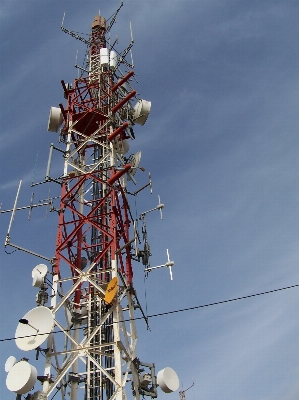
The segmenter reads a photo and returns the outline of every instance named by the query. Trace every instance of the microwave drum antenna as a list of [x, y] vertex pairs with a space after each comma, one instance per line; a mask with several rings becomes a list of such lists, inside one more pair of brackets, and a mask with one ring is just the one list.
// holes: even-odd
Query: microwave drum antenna
[[151, 106], [151, 102], [146, 100], [140, 99], [139, 99], [135, 106], [133, 108], [134, 112], [133, 117], [133, 121], [135, 124], [144, 125], [147, 119], [150, 112]]
[[16, 364], [17, 360], [14, 356], [9, 356], [11, 357], [8, 357], [5, 363], [5, 372], [9, 372], [12, 367]]
[[55, 107], [51, 107], [48, 121], [48, 126], [47, 130], [51, 132], [57, 132], [63, 121], [63, 116], [60, 108]]
[[170, 393], [175, 391], [178, 390], [179, 386], [179, 379], [176, 373], [172, 368], [168, 367], [167, 367], [162, 370], [159, 371], [157, 375], [157, 382], [162, 391], [166, 393]]
[[9, 390], [18, 394], [24, 394], [31, 390], [35, 384], [37, 380], [37, 371], [35, 367], [25, 361], [20, 361], [13, 366], [8, 373], [6, 381], [6, 385]]

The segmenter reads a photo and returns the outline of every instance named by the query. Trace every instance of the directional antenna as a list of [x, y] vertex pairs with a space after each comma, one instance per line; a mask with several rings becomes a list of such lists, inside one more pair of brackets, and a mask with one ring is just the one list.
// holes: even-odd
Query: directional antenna
[[13, 366], [8, 373], [6, 381], [6, 385], [9, 390], [20, 395], [25, 394], [31, 390], [35, 384], [37, 380], [37, 371], [35, 367], [30, 364], [26, 361], [22, 360]]
[[152, 181], [150, 171], [149, 173], [149, 179], [150, 193], [152, 194], [153, 193], [152, 188]]
[[33, 281], [32, 286], [36, 287], [40, 287], [43, 285], [44, 281], [44, 279], [48, 271], [48, 269], [46, 265], [44, 264], [38, 264], [32, 271], [32, 275]]
[[164, 204], [162, 204], [160, 200], [160, 196], [158, 195], [159, 204], [158, 205], [156, 208], [159, 210], [160, 210], [161, 221], [163, 219], [162, 212], [163, 207], [164, 209]]
[[178, 390], [179, 386], [179, 379], [176, 373], [172, 368], [168, 367], [167, 367], [162, 370], [159, 371], [157, 375], [157, 382], [161, 390], [165, 393], [170, 393], [175, 391]]
[[147, 119], [150, 112], [151, 106], [151, 102], [143, 99], [139, 99], [135, 106], [133, 108], [133, 122], [136, 124], [144, 125]]
[[[133, 176], [134, 175], [134, 172], [132, 176], [131, 172], [132, 167], [129, 171], [128, 169], [127, 175], [127, 179], [132, 181], [135, 185], [137, 184]], [[119, 161], [123, 168], [125, 165], [125, 163], [124, 162], [118, 153], [116, 151], [116, 155]]]
[[19, 321], [15, 334], [16, 339], [15, 339], [17, 347], [22, 350], [27, 351], [33, 350], [40, 346], [48, 337], [51, 332], [53, 324], [53, 317], [52, 313], [48, 308], [43, 306], [39, 306], [31, 310], [21, 319]]
[[32, 192], [31, 200], [30, 201], [30, 205], [28, 217], [28, 221], [30, 221], [33, 207], [34, 196], [34, 192]]
[[138, 255], [137, 238], [137, 230], [136, 223], [137, 223], [135, 219], [133, 223], [134, 231], [134, 239], [135, 253], [136, 258]]
[[[133, 35], [132, 30], [132, 24], [130, 20], [130, 27], [131, 39], [131, 43], [134, 43]], [[131, 62], [132, 68], [134, 68], [134, 64], [133, 59], [132, 51], [130, 48]]]
[[144, 189], [149, 186], [150, 187], [150, 191], [151, 195], [153, 191], [152, 190], [152, 182], [151, 175], [149, 172], [149, 183], [148, 183], [140, 188], [136, 191], [133, 193], [131, 193], [135, 196]]
[[167, 262], [165, 264], [153, 267], [151, 267], [145, 268], [145, 271], [148, 272], [152, 271], [152, 270], [165, 267], [169, 268], [170, 273], [170, 277], [172, 281], [173, 279], [172, 270], [172, 266], [174, 266], [174, 261], [171, 261], [169, 256], [169, 252], [167, 248], [166, 253], [167, 251]]
[[139, 151], [137, 152], [129, 158], [128, 162], [131, 164], [131, 168], [128, 173], [128, 180], [132, 180], [132, 177], [135, 175], [139, 165], [141, 158], [141, 151]]
[[47, 130], [51, 132], [57, 132], [59, 128], [63, 121], [63, 117], [61, 109], [57, 107], [51, 107], [50, 110]]
[[17, 363], [17, 359], [13, 356], [9, 356], [11, 357], [8, 357], [5, 363], [5, 372], [9, 372], [12, 367]]
[[170, 274], [171, 280], [173, 280], [172, 269], [173, 264], [174, 266], [174, 262], [172, 261], [170, 261], [169, 252], [167, 248], [167, 256], [168, 260], [166, 264], [164, 265], [167, 267], [169, 267]]

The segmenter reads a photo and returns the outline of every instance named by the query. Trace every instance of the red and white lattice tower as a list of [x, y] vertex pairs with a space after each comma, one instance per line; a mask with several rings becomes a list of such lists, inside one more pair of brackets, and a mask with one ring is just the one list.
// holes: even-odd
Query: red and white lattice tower
[[[133, 276], [129, 230], [131, 224], [126, 193], [126, 174], [131, 168], [130, 164], [124, 162], [128, 136], [125, 131], [129, 124], [129, 118], [133, 116], [129, 101], [136, 95], [136, 91], [130, 90], [129, 79], [135, 72], [131, 71], [117, 80], [115, 79], [118, 61], [116, 53], [108, 50], [105, 36], [106, 32], [106, 20], [99, 16], [94, 20], [89, 41], [89, 73], [74, 81], [72, 85], [62, 83], [67, 101], [65, 107], [61, 106], [63, 121], [61, 135], [65, 138], [66, 148], [54, 266], [55, 280], [54, 291], [63, 295], [53, 297], [53, 311], [56, 327], [65, 330], [65, 325], [58, 322], [57, 314], [64, 308], [69, 312], [67, 322], [68, 328], [72, 328], [72, 333], [65, 332], [69, 345], [65, 351], [66, 359], [52, 383], [45, 381], [44, 390], [48, 395], [59, 385], [66, 384], [66, 373], [71, 381], [71, 399], [76, 400], [79, 385], [81, 381], [85, 383], [85, 399], [124, 399], [124, 388], [129, 376], [133, 378], [134, 386], [138, 386], [138, 377], [133, 361], [136, 357], [136, 344], [137, 338], [134, 320], [134, 308], [132, 280]], [[51, 365], [55, 359], [54, 336], [48, 345], [54, 350], [48, 354], [45, 376], [51, 375]], [[130, 323], [120, 322], [128, 319], [128, 314], [124, 315], [123, 308], [128, 305]]]
[[[32, 310], [21, 319], [16, 334], [23, 337], [17, 340], [17, 344], [22, 350], [43, 352], [45, 356], [45, 369], [37, 378], [42, 384], [42, 388], [25, 398], [37, 400], [56, 398], [76, 400], [124, 400], [130, 398], [138, 399], [142, 396], [157, 397], [157, 385], [168, 394], [178, 388], [178, 378], [171, 368], [165, 368], [156, 375], [154, 365], [141, 362], [137, 357], [136, 350], [137, 336], [133, 310], [140, 305], [133, 286], [132, 259], [141, 260], [148, 272], [150, 252], [146, 236], [145, 213], [141, 215], [144, 250], [134, 249], [134, 241], [139, 237], [128, 205], [127, 180], [133, 180], [140, 154], [126, 158], [129, 140], [134, 139], [133, 124], [145, 124], [150, 108], [150, 102], [136, 98], [136, 91], [130, 86], [134, 72], [126, 57], [130, 52], [133, 42], [120, 54], [108, 43], [106, 37], [115, 21], [118, 9], [108, 24], [102, 16], [95, 16], [89, 38], [85, 39], [61, 26], [63, 31], [85, 42], [88, 50], [85, 65], [79, 68], [82, 75], [71, 84], [62, 82], [66, 103], [50, 109], [48, 131], [60, 131], [59, 141], [65, 144], [63, 151], [51, 144], [46, 181], [55, 181], [61, 185], [61, 196], [56, 209], [51, 201], [52, 211], [58, 212], [58, 223], [55, 254], [51, 261], [51, 290], [50, 305], [46, 306], [48, 300], [46, 279], [47, 266], [40, 264], [33, 270], [33, 285], [40, 288], [37, 298], [38, 307]], [[8, 367], [7, 387], [20, 395], [28, 393], [36, 380], [36, 369], [24, 360], [17, 362], [9, 360]], [[62, 151], [64, 163], [63, 174], [58, 178], [51, 178], [50, 173], [51, 156], [54, 149]], [[26, 382], [15, 384], [16, 375], [28, 368], [24, 374]], [[164, 266], [171, 268], [174, 263], [169, 260]], [[9, 233], [5, 245], [11, 245]], [[164, 205], [160, 204], [156, 209], [161, 209]]]

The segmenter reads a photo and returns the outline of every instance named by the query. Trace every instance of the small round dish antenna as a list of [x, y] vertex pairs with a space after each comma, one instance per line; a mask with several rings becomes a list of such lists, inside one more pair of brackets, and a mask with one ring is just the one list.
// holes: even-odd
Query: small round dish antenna
[[130, 145], [127, 139], [122, 139], [124, 140], [116, 140], [113, 146], [114, 146], [115, 151], [119, 153], [120, 154], [125, 154], [129, 151]]
[[43, 278], [45, 277], [48, 271], [48, 269], [46, 265], [44, 264], [38, 264], [34, 269], [33, 267], [32, 273], [32, 277], [33, 279], [35, 275], [38, 274]]
[[33, 309], [26, 314], [23, 318], [19, 320], [15, 335], [16, 339], [15, 339], [17, 347], [22, 350], [27, 351], [35, 349], [41, 345], [48, 337], [52, 329], [53, 323], [53, 317], [52, 313], [48, 308], [43, 306], [40, 306]]
[[106, 290], [104, 299], [103, 299], [106, 304], [111, 304], [117, 294], [118, 288], [118, 278], [116, 277], [114, 277], [109, 283]]
[[6, 380], [6, 385], [9, 390], [18, 394], [24, 394], [31, 390], [35, 384], [37, 380], [37, 371], [35, 367], [25, 361], [20, 361], [13, 366], [8, 373]]
[[179, 386], [179, 379], [176, 373], [172, 368], [168, 367], [167, 367], [162, 370], [159, 371], [157, 375], [157, 382], [163, 392], [168, 393], [174, 392], [174, 391], [178, 390]]
[[37, 287], [41, 287], [44, 283], [44, 279], [48, 271], [48, 269], [46, 265], [44, 264], [38, 264], [32, 271], [32, 277], [33, 279], [32, 286]]
[[17, 363], [17, 359], [13, 356], [9, 356], [11, 357], [8, 357], [5, 363], [5, 372], [9, 372], [12, 367]]
[[152, 102], [141, 99], [139, 99], [137, 103], [133, 108], [134, 112], [133, 117], [133, 122], [137, 124], [144, 125], [147, 119], [150, 112], [151, 107], [151, 103]]
[[131, 180], [133, 179], [130, 177], [134, 176], [138, 168], [141, 158], [141, 151], [139, 151], [135, 153], [135, 154], [130, 157], [129, 162], [131, 164], [131, 168], [129, 171], [127, 180]]
[[60, 108], [55, 107], [51, 107], [48, 121], [48, 126], [47, 130], [51, 132], [57, 132], [59, 128], [63, 121], [63, 116]]

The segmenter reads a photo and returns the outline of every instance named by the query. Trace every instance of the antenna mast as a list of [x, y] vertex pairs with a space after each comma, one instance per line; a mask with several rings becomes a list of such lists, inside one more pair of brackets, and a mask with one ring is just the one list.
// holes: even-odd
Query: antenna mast
[[[122, 72], [120, 68], [133, 67], [125, 58], [133, 46], [133, 36], [128, 47], [119, 54], [109, 44], [106, 35], [111, 30], [122, 3], [107, 26], [105, 18], [99, 15], [94, 18], [89, 39], [81, 38], [77, 33], [64, 28], [64, 15], [61, 30], [84, 42], [88, 49], [86, 63], [80, 69], [80, 76], [70, 85], [61, 80], [66, 104], [51, 108], [47, 130], [54, 132], [60, 131], [59, 142], [65, 144], [65, 151], [51, 145], [45, 182], [59, 183], [61, 190], [59, 204], [55, 208], [51, 199], [51, 210], [58, 214], [58, 223], [54, 256], [48, 266], [39, 263], [32, 271], [33, 285], [39, 290], [36, 300], [38, 306], [21, 318], [17, 330], [22, 339], [16, 339], [17, 346], [24, 351], [36, 350], [36, 359], [41, 352], [45, 357], [45, 367], [42, 375], [37, 376], [36, 368], [23, 359], [17, 363], [13, 357], [7, 363], [7, 387], [19, 396], [30, 391], [38, 379], [43, 388], [25, 397], [35, 400], [58, 398], [76, 400], [126, 400], [128, 391], [137, 400], [145, 396], [156, 398], [158, 385], [166, 394], [178, 390], [179, 382], [175, 371], [168, 367], [156, 373], [154, 364], [142, 362], [137, 356], [137, 334], [134, 317], [134, 310], [141, 307], [133, 285], [133, 275], [132, 260], [137, 259], [132, 245], [139, 235], [131, 215], [128, 199], [127, 180], [135, 182], [134, 177], [142, 153], [126, 158], [130, 140], [135, 138], [132, 128], [134, 124], [145, 124], [152, 103], [138, 98], [134, 108], [131, 103], [136, 96], [136, 91], [131, 87], [130, 80], [135, 71]], [[55, 178], [50, 178], [50, 167], [53, 149], [63, 153], [63, 175]], [[40, 256], [10, 243], [10, 229], [16, 210], [28, 207], [17, 208], [16, 199], [5, 244], [34, 255]], [[169, 259], [165, 266], [171, 268], [174, 263]], [[15, 379], [20, 375], [24, 376], [24, 383]], [[158, 209], [165, 207], [159, 202]]]
[[179, 392], [180, 400], [186, 400], [185, 392], [187, 391], [194, 386], [194, 382], [193, 381], [192, 385], [185, 390], [183, 390]]

